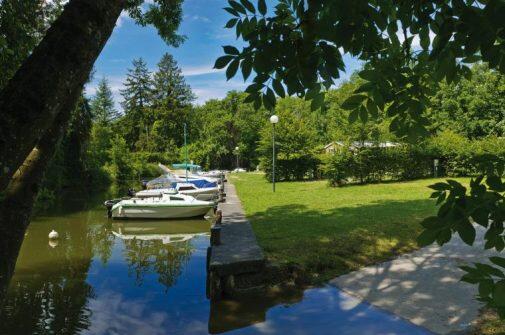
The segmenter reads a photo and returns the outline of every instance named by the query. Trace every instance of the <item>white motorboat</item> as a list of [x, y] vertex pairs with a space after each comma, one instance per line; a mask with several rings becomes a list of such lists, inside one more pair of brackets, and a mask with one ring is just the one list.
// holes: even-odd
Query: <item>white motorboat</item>
[[145, 190], [141, 191], [135, 193], [135, 197], [142, 198], [155, 197], [159, 197], [166, 193], [168, 194], [173, 193], [171, 194], [177, 193], [192, 196], [197, 199], [207, 201], [216, 200], [219, 196], [219, 187], [206, 187], [200, 188], [195, 185], [191, 183], [173, 183], [172, 188], [150, 189]]
[[190, 196], [182, 194], [176, 194], [164, 193], [159, 197], [154, 197], [140, 198], [136, 197], [129, 199], [120, 201], [112, 206], [111, 211], [112, 218], [119, 219], [124, 218], [147, 219], [168, 219], [183, 218], [202, 217], [210, 211], [214, 206], [214, 202], [198, 200]]

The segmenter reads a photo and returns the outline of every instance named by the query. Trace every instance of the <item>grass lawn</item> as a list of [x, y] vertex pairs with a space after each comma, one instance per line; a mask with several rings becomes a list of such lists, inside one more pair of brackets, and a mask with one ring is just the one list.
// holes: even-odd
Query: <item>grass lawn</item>
[[417, 248], [415, 240], [421, 229], [419, 222], [424, 218], [436, 212], [435, 202], [428, 197], [431, 193], [427, 186], [438, 180], [432, 179], [407, 182], [349, 186], [338, 188], [330, 188], [325, 181], [297, 182], [276, 183], [276, 193], [272, 193], [272, 185], [267, 182], [263, 174], [243, 173], [230, 176], [231, 182], [235, 184], [246, 213], [251, 222], [260, 244], [270, 259], [283, 263], [297, 263], [312, 275], [312, 282], [318, 283], [366, 265], [383, 261]]

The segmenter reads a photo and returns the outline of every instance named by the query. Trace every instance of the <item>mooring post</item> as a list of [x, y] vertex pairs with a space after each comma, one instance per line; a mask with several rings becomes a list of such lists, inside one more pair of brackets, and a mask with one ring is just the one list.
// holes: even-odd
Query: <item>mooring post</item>
[[211, 228], [211, 233], [210, 242], [211, 246], [216, 246], [221, 244], [221, 227], [219, 226], [213, 225]]
[[222, 210], [218, 209], [217, 211], [216, 209], [215, 216], [215, 222], [214, 224], [218, 226], [222, 224]]

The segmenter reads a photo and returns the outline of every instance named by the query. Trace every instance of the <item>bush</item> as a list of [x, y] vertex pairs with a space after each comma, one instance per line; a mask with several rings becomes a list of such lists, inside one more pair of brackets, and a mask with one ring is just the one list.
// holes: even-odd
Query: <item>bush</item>
[[460, 177], [467, 176], [473, 176], [490, 169], [503, 175], [502, 167], [505, 163], [505, 138], [489, 137], [484, 139], [471, 141], [459, 135], [449, 131], [445, 131], [429, 140], [427, 144], [411, 145], [401, 145], [396, 147], [384, 148], [375, 147], [356, 150], [344, 147], [326, 159], [324, 170], [325, 175], [329, 180], [331, 186], [340, 186], [348, 182], [371, 183], [386, 180], [410, 180], [433, 176], [433, 159], [439, 159], [439, 167], [438, 176]]
[[[321, 160], [314, 155], [310, 154], [287, 158], [276, 158], [276, 167], [275, 171], [276, 181], [289, 181], [309, 179], [314, 179], [320, 176], [320, 170]], [[261, 161], [261, 165], [264, 169], [267, 180], [272, 180], [272, 161], [271, 157], [262, 157]]]
[[469, 140], [460, 135], [450, 131], [445, 131], [432, 138], [429, 142], [430, 149], [434, 156], [440, 159], [442, 174], [453, 177], [466, 176], [473, 176], [484, 170], [491, 168], [495, 169], [499, 165], [505, 163], [505, 139], [493, 136], [478, 140]]
[[405, 180], [421, 178], [431, 176], [432, 172], [432, 156], [426, 149], [404, 145], [400, 146], [387, 148], [374, 147], [370, 148], [352, 149], [345, 147], [335, 153], [327, 158], [324, 170], [325, 174], [332, 186], [340, 186], [348, 182], [371, 183], [386, 180]]

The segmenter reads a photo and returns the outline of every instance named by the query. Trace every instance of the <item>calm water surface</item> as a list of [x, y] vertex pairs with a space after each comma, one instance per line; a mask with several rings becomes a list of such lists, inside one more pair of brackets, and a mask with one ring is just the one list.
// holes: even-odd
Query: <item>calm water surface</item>
[[[211, 304], [206, 298], [206, 250], [209, 244], [209, 222], [205, 220], [163, 221], [109, 221], [102, 206], [98, 205], [84, 210], [68, 208], [55, 215], [40, 216], [33, 220], [27, 232], [8, 293], [7, 301], [0, 311], [0, 334], [205, 334], [209, 333], [254, 334], [389, 334], [429, 334], [425, 330], [416, 327], [394, 316], [362, 303], [334, 288], [327, 287], [305, 290], [296, 290], [270, 294], [243, 302], [225, 301]], [[53, 229], [61, 235], [57, 242], [49, 242], [47, 235]]]

